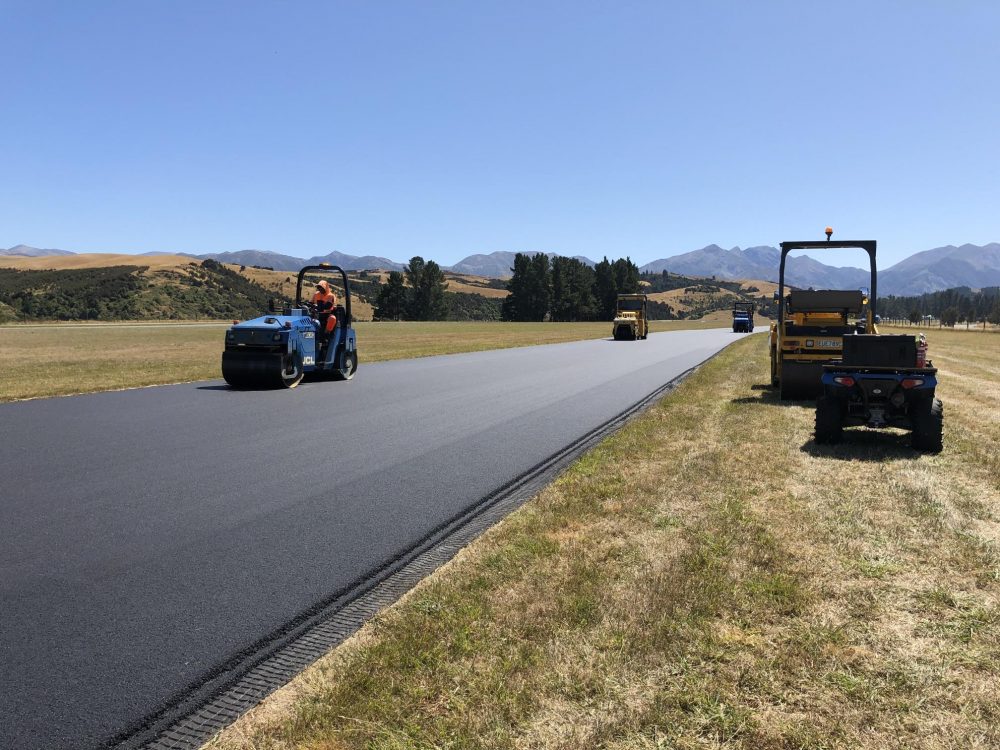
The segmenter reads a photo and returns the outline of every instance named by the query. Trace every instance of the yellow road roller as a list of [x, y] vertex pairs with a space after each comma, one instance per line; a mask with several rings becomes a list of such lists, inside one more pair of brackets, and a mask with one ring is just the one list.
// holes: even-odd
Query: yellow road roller
[[[816, 399], [824, 391], [821, 379], [824, 365], [842, 359], [844, 335], [878, 333], [876, 326], [877, 273], [876, 262], [876, 240], [831, 241], [832, 229], [827, 228], [827, 241], [782, 242], [779, 272], [779, 287], [775, 293], [778, 309], [777, 321], [771, 323], [769, 339], [772, 386], [779, 388], [781, 400]], [[785, 275], [786, 259], [790, 252], [803, 249], [816, 250], [839, 249], [861, 249], [867, 252], [870, 262], [870, 286], [868, 290], [789, 290], [786, 295]]]

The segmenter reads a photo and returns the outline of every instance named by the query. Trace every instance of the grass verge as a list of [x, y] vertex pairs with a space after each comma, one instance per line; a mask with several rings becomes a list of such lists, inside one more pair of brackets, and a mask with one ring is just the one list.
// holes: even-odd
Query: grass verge
[[842, 446], [816, 447], [811, 440], [813, 413], [807, 406], [781, 404], [766, 388], [766, 346], [760, 336], [740, 340], [692, 376], [678, 390], [576, 463], [560, 479], [308, 670], [207, 745], [214, 750], [331, 750], [345, 748], [983, 748], [1000, 746], [1000, 552], [1000, 409], [1000, 348], [997, 336], [936, 333], [930, 339], [946, 413], [946, 449], [937, 457], [912, 453], [903, 434], [851, 430]]
[[[20, 325], [0, 327], [0, 402], [13, 400], [180, 382], [221, 378], [221, 356], [226, 323], [213, 324], [55, 325]], [[611, 323], [549, 323], [406, 322], [400, 323], [356, 323], [361, 364], [368, 362], [609, 337]], [[718, 327], [725, 324], [715, 318], [696, 321], [654, 321], [652, 331]]]

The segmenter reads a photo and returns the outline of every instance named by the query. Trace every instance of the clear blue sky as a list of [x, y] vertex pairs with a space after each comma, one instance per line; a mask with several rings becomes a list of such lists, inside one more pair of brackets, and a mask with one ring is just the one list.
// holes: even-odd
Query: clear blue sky
[[594, 257], [628, 255], [640, 263], [712, 244], [746, 246], [817, 237], [832, 223], [839, 239], [878, 238], [883, 268], [911, 253], [941, 245], [1000, 241], [1000, 3], [926, 0], [842, 2], [575, 2], [457, 0], [397, 2], [181, 2], [0, 0], [0, 247], [22, 243], [85, 252], [272, 250], [305, 257], [335, 250], [405, 260], [416, 253], [448, 265], [473, 252], [540, 250]]

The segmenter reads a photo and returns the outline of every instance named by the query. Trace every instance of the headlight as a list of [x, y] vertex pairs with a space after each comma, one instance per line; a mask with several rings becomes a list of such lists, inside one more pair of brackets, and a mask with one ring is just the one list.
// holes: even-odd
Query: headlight
[[280, 341], [281, 339], [281, 334], [279, 333], [274, 333], [272, 336], [272, 340], [276, 342]]

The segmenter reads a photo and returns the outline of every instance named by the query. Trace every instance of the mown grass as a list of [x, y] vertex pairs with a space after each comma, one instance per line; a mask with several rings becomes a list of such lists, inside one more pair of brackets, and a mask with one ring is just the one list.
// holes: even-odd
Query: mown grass
[[[226, 324], [182, 324], [84, 325], [22, 325], [0, 326], [0, 401], [118, 389], [169, 383], [221, 378], [221, 354]], [[400, 323], [356, 323], [361, 365], [368, 362], [551, 343], [610, 336], [610, 323], [549, 323], [406, 322]], [[655, 321], [651, 327], [654, 332], [687, 328], [710, 328], [726, 325], [718, 316], [696, 321]]]
[[418, 748], [984, 748], [1000, 746], [1000, 472], [997, 467], [1000, 433], [1000, 336], [934, 332], [930, 351], [940, 369], [946, 417], [946, 449], [937, 457], [913, 453], [902, 434], [850, 431], [843, 445], [819, 448], [811, 440], [813, 413], [807, 406], [781, 404], [766, 387], [766, 344], [759, 336], [740, 340], [688, 379], [677, 391], [575, 463], [560, 479], [323, 659], [207, 745], [215, 750], [306, 750]]

